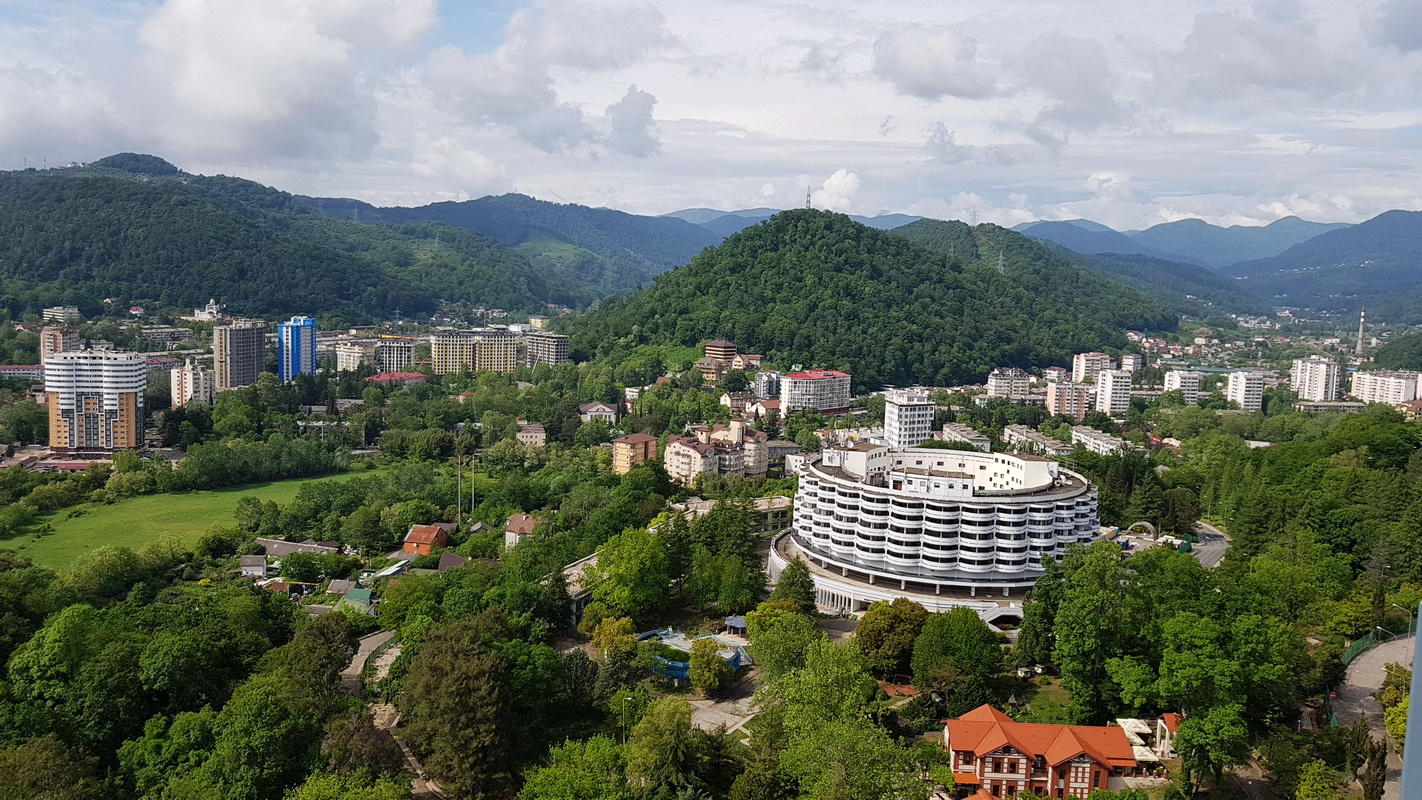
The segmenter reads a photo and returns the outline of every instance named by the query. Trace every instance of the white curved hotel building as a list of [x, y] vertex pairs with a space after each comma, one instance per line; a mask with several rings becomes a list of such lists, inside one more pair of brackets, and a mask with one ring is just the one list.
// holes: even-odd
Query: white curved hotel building
[[885, 445], [862, 443], [842, 448], [828, 448], [801, 463], [792, 527], [772, 549], [770, 571], [775, 578], [789, 559], [798, 555], [811, 562], [822, 605], [857, 611], [875, 600], [907, 595], [935, 611], [962, 604], [962, 598], [1001, 595], [1029, 588], [1042, 573], [1041, 556], [1062, 557], [1068, 544], [1093, 542], [1100, 532], [1096, 488], [1078, 474], [1060, 468], [1055, 461], [1031, 455], [917, 448], [895, 449]]

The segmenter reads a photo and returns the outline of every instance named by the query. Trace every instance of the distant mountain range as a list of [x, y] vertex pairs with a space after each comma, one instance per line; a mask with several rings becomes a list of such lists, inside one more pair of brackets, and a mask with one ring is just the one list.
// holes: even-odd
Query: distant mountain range
[[[17, 314], [60, 303], [78, 305], [93, 314], [102, 298], [181, 307], [214, 297], [243, 314], [327, 313], [347, 319], [435, 310], [442, 300], [528, 311], [551, 303], [585, 308], [652, 284], [657, 277], [733, 237], [785, 215], [772, 209], [688, 209], [657, 217], [543, 201], [515, 194], [407, 208], [383, 208], [355, 200], [295, 196], [239, 178], [191, 175], [155, 156], [120, 153], [85, 166], [0, 173], [0, 305]], [[1329, 225], [1288, 218], [1260, 227], [1221, 227], [1190, 219], [1124, 233], [1087, 220], [1040, 222], [1017, 226], [1042, 252], [1028, 260], [1067, 268], [1145, 292], [1171, 312], [1202, 316], [1225, 312], [1256, 313], [1278, 306], [1350, 315], [1366, 305], [1373, 320], [1422, 323], [1422, 212], [1391, 211], [1358, 225]], [[978, 248], [997, 239], [963, 225], [889, 214], [842, 219], [855, 230], [882, 230], [967, 263], [996, 259], [997, 252], [953, 251], [958, 246]], [[1042, 285], [1039, 274], [1023, 286]]]
[[361, 222], [403, 225], [431, 222], [472, 231], [515, 249], [540, 271], [560, 284], [576, 288], [574, 305], [586, 305], [607, 296], [632, 291], [668, 269], [686, 263], [704, 248], [718, 244], [725, 238], [698, 225], [677, 218], [640, 216], [614, 210], [548, 202], [515, 193], [460, 202], [443, 202], [417, 207], [379, 207], [353, 199], [298, 197], [306, 205], [328, 215]]
[[[730, 211], [702, 208], [695, 208], [671, 212], [661, 216], [676, 218], [698, 225], [723, 238], [766, 220], [779, 213], [783, 209], [759, 208]], [[887, 214], [871, 217], [848, 215], [852, 221], [877, 229], [888, 230], [912, 223], [924, 218], [903, 214]]]
[[1237, 263], [1223, 269], [1223, 274], [1236, 277], [1241, 287], [1272, 304], [1350, 314], [1367, 306], [1370, 318], [1405, 323], [1422, 323], [1422, 212], [1394, 210], [1353, 226], [1330, 231], [1299, 244], [1274, 257]]
[[1240, 261], [1272, 257], [1315, 236], [1349, 226], [1343, 223], [1313, 223], [1294, 217], [1286, 217], [1264, 226], [1216, 226], [1197, 219], [1192, 219], [1160, 224], [1144, 230], [1120, 232], [1089, 220], [1043, 221], [1020, 224], [1012, 230], [1051, 241], [1080, 253], [1089, 254], [1111, 253], [1149, 256], [1160, 259], [1207, 266], [1217, 270]]

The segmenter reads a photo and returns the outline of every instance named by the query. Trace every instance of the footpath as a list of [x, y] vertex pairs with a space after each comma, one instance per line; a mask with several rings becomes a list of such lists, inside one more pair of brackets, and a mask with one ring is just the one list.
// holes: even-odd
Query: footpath
[[[405, 769], [411, 776], [411, 796], [413, 800], [449, 800], [437, 782], [427, 776], [420, 761], [406, 743], [394, 733], [401, 718], [400, 712], [393, 704], [372, 702], [366, 706], [372, 714], [376, 730], [388, 732], [401, 751], [404, 759]], [[383, 631], [361, 638], [357, 652], [341, 675], [341, 689], [352, 694], [359, 694], [363, 688], [363, 674], [372, 655], [393, 637], [393, 632]], [[385, 678], [401, 651], [401, 645], [397, 643], [383, 650], [374, 662], [374, 669], [371, 678], [377, 682]]]

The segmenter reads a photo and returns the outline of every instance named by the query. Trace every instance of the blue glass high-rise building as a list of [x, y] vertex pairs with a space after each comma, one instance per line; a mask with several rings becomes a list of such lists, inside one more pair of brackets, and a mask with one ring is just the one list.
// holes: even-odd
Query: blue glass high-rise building
[[282, 381], [291, 381], [298, 374], [315, 375], [317, 363], [316, 319], [305, 316], [294, 316], [289, 321], [278, 324], [278, 374]]

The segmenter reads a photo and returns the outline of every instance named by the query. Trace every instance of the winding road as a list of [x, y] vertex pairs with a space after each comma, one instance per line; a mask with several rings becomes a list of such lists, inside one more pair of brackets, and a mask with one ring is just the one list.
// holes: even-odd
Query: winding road
[[[1360, 716], [1366, 715], [1369, 728], [1375, 738], [1387, 739], [1382, 709], [1371, 695], [1382, 687], [1385, 675], [1385, 665], [1389, 663], [1410, 664], [1413, 656], [1414, 636], [1408, 635], [1397, 637], [1374, 647], [1357, 656], [1348, 666], [1344, 682], [1337, 691], [1332, 705], [1339, 725], [1350, 725]], [[1387, 784], [1383, 796], [1384, 800], [1400, 800], [1399, 783], [1402, 761], [1391, 745], [1389, 749]]]

